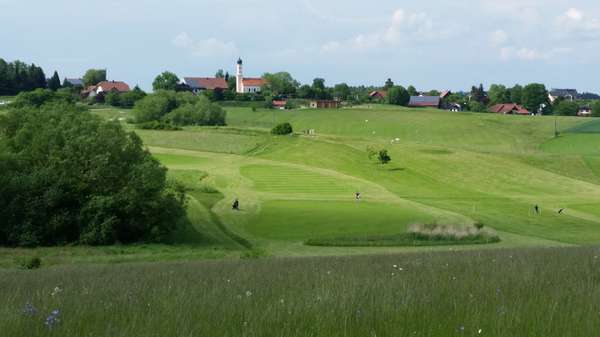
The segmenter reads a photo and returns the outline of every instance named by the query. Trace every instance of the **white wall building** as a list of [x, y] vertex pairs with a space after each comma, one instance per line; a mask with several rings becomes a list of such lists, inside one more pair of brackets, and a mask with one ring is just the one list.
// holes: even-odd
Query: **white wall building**
[[261, 88], [265, 83], [264, 79], [260, 78], [244, 78], [243, 73], [243, 63], [240, 57], [237, 62], [236, 71], [236, 93], [257, 93], [261, 92]]

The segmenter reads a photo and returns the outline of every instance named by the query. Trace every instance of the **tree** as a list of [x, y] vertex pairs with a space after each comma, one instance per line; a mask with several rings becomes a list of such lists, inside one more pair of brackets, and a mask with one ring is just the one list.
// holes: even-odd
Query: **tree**
[[404, 87], [400, 86], [395, 86], [389, 89], [388, 90], [387, 99], [389, 104], [405, 106], [409, 104], [410, 97], [407, 90]]
[[417, 96], [419, 95], [415, 87], [411, 85], [409, 85], [407, 89], [408, 94], [411, 96]]
[[468, 103], [469, 110], [473, 112], [486, 112], [486, 106], [482, 103], [478, 101], [472, 100]]
[[313, 98], [320, 99], [327, 99], [331, 98], [331, 96], [327, 89], [325, 85], [325, 79], [321, 78], [316, 78], [314, 79], [313, 80], [312, 88], [313, 94]]
[[510, 89], [510, 100], [512, 103], [521, 104], [522, 104], [522, 96], [523, 88], [522, 86], [517, 84], [517, 85]]
[[280, 72], [276, 73], [266, 73], [262, 76], [266, 83], [263, 89], [266, 94], [270, 94], [274, 96], [287, 95], [291, 95], [295, 94], [297, 87], [298, 89], [299, 84], [289, 73], [285, 72]]
[[600, 117], [600, 100], [596, 100], [592, 105], [592, 116], [596, 117]]
[[308, 85], [302, 85], [297, 91], [297, 96], [300, 98], [314, 98], [314, 93], [312, 87]]
[[498, 104], [509, 103], [511, 100], [511, 95], [509, 91], [504, 85], [491, 84], [488, 94], [490, 102], [490, 104]]
[[388, 164], [391, 160], [391, 158], [388, 153], [387, 150], [383, 149], [379, 151], [378, 156], [378, 161], [383, 165]]
[[225, 125], [226, 119], [226, 113], [220, 106], [213, 103], [204, 95], [196, 96], [189, 92], [184, 92], [164, 91], [162, 90], [144, 97], [135, 104], [133, 111], [136, 123], [144, 123], [154, 121], [171, 121], [176, 125]]
[[564, 116], [577, 116], [577, 114], [579, 110], [579, 105], [575, 102], [566, 100], [562, 100], [564, 101], [561, 101], [553, 107], [553, 110], [554, 114]]
[[486, 95], [482, 84], [480, 84], [479, 87], [473, 86], [471, 90], [471, 101], [477, 101], [475, 102], [485, 103], [486, 99]]
[[350, 95], [350, 90], [349, 86], [345, 83], [340, 83], [342, 84], [336, 84], [334, 87], [333, 92], [333, 96], [336, 98], [343, 100], [347, 100]]
[[126, 92], [120, 94], [120, 106], [126, 108], [130, 108], [134, 107], [135, 103], [140, 100], [146, 96], [146, 93], [142, 90], [136, 85], [133, 90]]
[[284, 123], [280, 124], [279, 124], [272, 129], [271, 132], [274, 135], [286, 135], [291, 134], [293, 133], [293, 129], [291, 124], [287, 122]]
[[0, 119], [0, 133], [6, 141], [5, 152], [0, 164], [0, 245], [17, 246], [60, 245], [73, 243], [97, 245], [143, 241], [161, 241], [185, 219], [185, 195], [183, 189], [166, 181], [166, 169], [145, 149], [141, 140], [134, 132], [125, 132], [119, 123], [106, 122], [71, 103], [55, 101], [40, 107], [28, 106], [11, 110]]
[[152, 85], [154, 91], [163, 90], [176, 90], [177, 86], [179, 82], [179, 79], [176, 74], [166, 71], [157, 76], [154, 80]]
[[384, 88], [385, 89], [389, 89], [395, 86], [394, 82], [390, 79], [392, 78], [388, 78], [385, 83]]
[[548, 92], [543, 84], [533, 83], [534, 84], [529, 84], [524, 87], [522, 93], [522, 103], [526, 109], [534, 113], [539, 113], [546, 114], [550, 112], [551, 108], [548, 96]]
[[107, 77], [107, 73], [106, 69], [91, 69], [87, 70], [83, 77], [84, 86], [87, 87], [89, 86], [98, 84], [99, 82], [106, 81]]
[[215, 72], [215, 77], [218, 78], [225, 78], [225, 74], [223, 70], [224, 69], [218, 69], [216, 73]]
[[55, 71], [52, 77], [49, 79], [48, 84], [48, 89], [54, 91], [58, 90], [61, 86], [60, 79], [58, 74], [57, 71]]

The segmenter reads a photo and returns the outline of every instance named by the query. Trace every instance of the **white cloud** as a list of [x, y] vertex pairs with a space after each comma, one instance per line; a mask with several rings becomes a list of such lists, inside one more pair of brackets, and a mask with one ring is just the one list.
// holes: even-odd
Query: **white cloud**
[[182, 32], [173, 38], [172, 43], [175, 46], [180, 48], [189, 50], [193, 55], [201, 57], [222, 56], [234, 56], [238, 54], [238, 49], [234, 42], [225, 42], [214, 38], [210, 38], [196, 41], [191, 38], [186, 32]]
[[582, 11], [576, 8], [570, 8], [556, 19], [556, 28], [559, 33], [559, 37], [569, 39], [600, 39], [600, 20], [596, 18], [590, 18]]
[[528, 61], [545, 60], [550, 60], [558, 56], [570, 53], [572, 52], [572, 49], [564, 47], [553, 48], [548, 50], [542, 50], [533, 48], [523, 47], [508, 46], [500, 47], [500, 58], [505, 61], [516, 60]]
[[356, 51], [365, 51], [387, 47], [405, 43], [436, 39], [444, 36], [449, 32], [436, 28], [433, 21], [426, 13], [410, 13], [406, 12], [402, 9], [396, 9], [386, 27], [376, 32], [358, 34], [348, 40], [342, 41], [331, 41], [326, 43], [321, 46], [321, 52], [334, 52], [343, 49], [350, 49]]
[[508, 34], [503, 30], [500, 29], [495, 31], [490, 34], [490, 42], [492, 46], [497, 47], [506, 44], [509, 38]]

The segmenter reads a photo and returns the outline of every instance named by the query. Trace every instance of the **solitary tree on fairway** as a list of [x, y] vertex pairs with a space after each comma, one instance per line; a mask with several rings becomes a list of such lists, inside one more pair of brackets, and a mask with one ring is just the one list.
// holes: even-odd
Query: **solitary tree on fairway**
[[391, 161], [391, 158], [388, 153], [387, 150], [383, 149], [379, 151], [378, 158], [379, 161], [383, 166]]

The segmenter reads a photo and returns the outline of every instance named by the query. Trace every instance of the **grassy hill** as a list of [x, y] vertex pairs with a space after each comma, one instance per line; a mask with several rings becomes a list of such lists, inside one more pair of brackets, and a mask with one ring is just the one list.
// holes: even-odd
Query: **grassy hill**
[[[93, 113], [118, 122], [139, 134], [155, 157], [169, 168], [169, 176], [187, 186], [189, 223], [172, 236], [171, 244], [100, 247], [71, 247], [24, 249], [0, 249], [0, 267], [0, 284], [0, 330], [7, 336], [405, 336], [591, 336], [596, 332], [599, 293], [596, 289], [600, 236], [600, 120], [565, 117], [530, 117], [446, 112], [373, 105], [341, 110], [298, 110], [286, 111], [228, 107], [228, 127], [187, 127], [182, 131], [138, 130], [126, 123], [130, 110], [98, 109]], [[329, 247], [304, 245], [306, 240], [398, 235], [413, 223], [434, 223], [459, 225], [480, 222], [496, 230], [502, 241], [494, 244], [423, 247]], [[44, 268], [27, 272], [15, 269], [14, 259], [41, 255]], [[386, 148], [393, 159], [385, 167], [367, 156], [367, 147]], [[293, 124], [295, 136], [271, 136], [270, 127], [285, 120]], [[44, 323], [47, 315], [59, 308], [60, 323], [50, 330]], [[240, 211], [231, 211], [231, 201], [240, 199]], [[315, 136], [304, 135], [305, 129], [315, 129]], [[353, 199], [356, 191], [362, 192], [362, 201]], [[534, 214], [533, 205], [539, 205], [542, 214]], [[561, 136], [553, 136], [557, 124]]]

